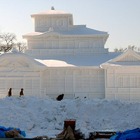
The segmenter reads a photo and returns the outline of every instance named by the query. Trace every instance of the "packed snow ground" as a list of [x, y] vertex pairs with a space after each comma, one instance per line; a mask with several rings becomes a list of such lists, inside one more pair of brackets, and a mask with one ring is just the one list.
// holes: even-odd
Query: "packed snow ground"
[[76, 119], [76, 129], [78, 129], [88, 137], [89, 132], [100, 130], [108, 130], [123, 131], [127, 129], [131, 129], [135, 128], [140, 127], [140, 103], [115, 101], [116, 100], [100, 100], [78, 99], [65, 99], [61, 101], [57, 101], [52, 99], [47, 98], [27, 97], [7, 97], [0, 100], [0, 126], [11, 127], [19, 128], [25, 131], [27, 135], [26, 137], [34, 137], [39, 136], [46, 135], [50, 137], [54, 137], [62, 131], [64, 123], [64, 120], [69, 119]]

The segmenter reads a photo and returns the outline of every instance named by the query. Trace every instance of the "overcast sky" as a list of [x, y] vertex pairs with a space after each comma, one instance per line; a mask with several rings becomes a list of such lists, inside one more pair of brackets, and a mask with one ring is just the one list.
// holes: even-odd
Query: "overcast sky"
[[74, 24], [78, 25], [81, 24], [85, 24], [90, 28], [103, 31], [107, 31], [109, 34], [109, 38], [106, 43], [105, 47], [111, 49], [109, 50], [114, 50], [114, 48], [125, 48], [129, 45], [135, 45], [136, 47], [140, 47], [140, 0], [0, 0], [0, 31], [3, 32], [10, 32], [15, 33], [18, 37], [20, 40], [22, 37], [22, 35], [33, 31], [34, 29], [33, 22], [30, 15], [36, 13], [48, 10], [50, 10], [53, 5], [56, 10], [60, 10], [71, 13], [73, 14], [74, 22]]

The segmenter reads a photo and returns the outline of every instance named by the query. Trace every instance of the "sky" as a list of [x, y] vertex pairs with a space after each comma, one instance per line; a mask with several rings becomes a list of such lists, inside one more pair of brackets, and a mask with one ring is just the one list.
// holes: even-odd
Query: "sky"
[[61, 10], [73, 14], [74, 24], [77, 25], [83, 24], [90, 28], [102, 31], [108, 32], [109, 36], [104, 48], [109, 48], [110, 51], [112, 51], [116, 48], [126, 48], [130, 45], [134, 45], [139, 48], [140, 46], [140, 7], [139, 9], [140, 4], [140, 0], [0, 0], [0, 32], [8, 32], [16, 34], [17, 38], [20, 40], [22, 39], [22, 35], [34, 31], [34, 27], [33, 22], [30, 15], [36, 13], [44, 11], [50, 10], [53, 5], [56, 10]]

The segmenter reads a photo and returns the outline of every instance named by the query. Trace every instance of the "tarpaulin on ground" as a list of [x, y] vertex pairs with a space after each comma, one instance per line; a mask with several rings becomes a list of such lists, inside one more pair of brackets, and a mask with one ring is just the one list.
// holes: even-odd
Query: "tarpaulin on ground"
[[7, 128], [3, 126], [0, 126], [0, 138], [6, 138], [6, 132], [13, 130], [17, 130], [21, 136], [25, 137], [26, 135], [25, 131], [22, 131], [18, 128], [9, 127]]
[[109, 139], [112, 140], [140, 140], [140, 128], [135, 128], [137, 129], [127, 130], [123, 132], [121, 132], [115, 133], [117, 134], [113, 136]]

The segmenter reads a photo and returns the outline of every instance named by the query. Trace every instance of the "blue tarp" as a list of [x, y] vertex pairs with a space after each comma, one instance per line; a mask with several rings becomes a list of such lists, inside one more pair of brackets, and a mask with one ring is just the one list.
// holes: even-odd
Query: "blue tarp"
[[20, 134], [20, 136], [21, 134], [24, 138], [26, 135], [25, 131], [22, 131], [18, 128], [9, 127], [7, 128], [3, 126], [0, 126], [0, 138], [6, 138], [5, 133], [7, 131], [13, 130], [16, 129]]
[[110, 140], [140, 140], [140, 128], [135, 128], [137, 129], [127, 130], [123, 132], [119, 132], [115, 134], [115, 135], [110, 138]]

